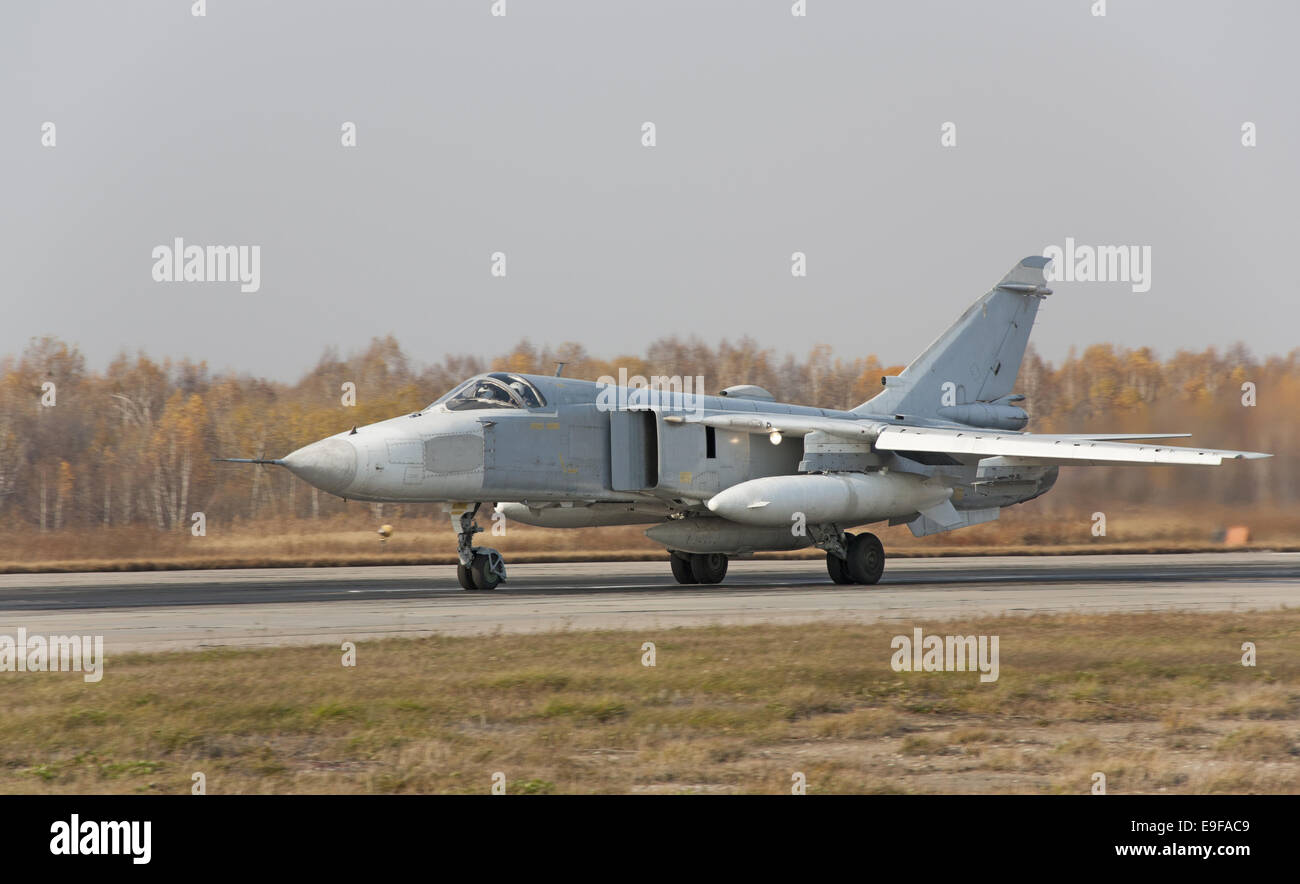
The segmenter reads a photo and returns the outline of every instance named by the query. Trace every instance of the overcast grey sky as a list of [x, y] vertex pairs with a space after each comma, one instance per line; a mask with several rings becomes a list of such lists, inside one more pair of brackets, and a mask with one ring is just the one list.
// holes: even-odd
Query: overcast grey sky
[[[79, 345], [96, 368], [124, 347], [290, 380], [309, 368], [328, 344], [348, 353], [391, 331], [420, 362], [451, 352], [495, 355], [527, 335], [535, 344], [580, 341], [597, 356], [637, 352], [663, 334], [741, 337], [800, 354], [822, 341], [844, 357], [877, 353], [885, 362], [906, 362], [1021, 258], [1054, 243], [1151, 246], [1151, 291], [1136, 294], [1128, 283], [1056, 283], [1032, 339], [1048, 359], [1100, 340], [1172, 351], [1244, 341], [1258, 354], [1282, 353], [1300, 344], [1294, 264], [1300, 147], [1296, 2], [1109, 2], [1105, 18], [1091, 15], [1091, 2], [807, 2], [807, 17], [790, 15], [791, 0], [576, 2], [508, 0], [505, 18], [491, 16], [491, 0], [428, 3], [208, 0], [206, 18], [192, 17], [189, 2], [26, 2], [0, 6], [0, 261], [4, 274], [0, 353], [15, 353], [33, 336], [50, 333]], [[155, 283], [151, 250], [178, 237], [191, 244], [261, 246], [261, 291], [242, 294], [237, 283]], [[808, 277], [791, 277], [791, 252], [807, 253]], [[490, 276], [490, 255], [506, 252], [508, 277]], [[339, 144], [343, 121], [357, 123], [357, 147]], [[956, 147], [940, 146], [942, 123], [956, 123]], [[642, 147], [642, 122], [656, 123], [657, 146]], [[1257, 125], [1257, 147], [1241, 146], [1243, 122]], [[43, 121], [56, 123], [56, 147], [41, 146]]]

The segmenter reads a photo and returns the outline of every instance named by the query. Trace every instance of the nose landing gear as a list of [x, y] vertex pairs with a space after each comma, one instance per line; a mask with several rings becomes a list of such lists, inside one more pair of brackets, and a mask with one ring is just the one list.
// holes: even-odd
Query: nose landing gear
[[497, 549], [472, 546], [472, 536], [482, 530], [474, 519], [483, 502], [476, 502], [472, 504], [452, 504], [450, 515], [453, 527], [457, 534], [458, 555], [457, 578], [463, 588], [470, 591], [492, 590], [507, 579], [504, 558]]

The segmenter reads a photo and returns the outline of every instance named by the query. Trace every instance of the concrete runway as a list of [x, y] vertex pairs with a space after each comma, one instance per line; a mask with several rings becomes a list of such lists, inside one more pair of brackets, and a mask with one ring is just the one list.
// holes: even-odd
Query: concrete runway
[[982, 615], [1070, 612], [1269, 609], [1300, 603], [1300, 553], [1218, 553], [1214, 554], [902, 559], [890, 561], [879, 586], [833, 586], [821, 561], [732, 561], [726, 581], [718, 586], [684, 587], [673, 582], [667, 562], [508, 565], [509, 581], [493, 593], [464, 592], [450, 566], [271, 569], [21, 575], [0, 575], [0, 634], [13, 635], [20, 626], [32, 634], [102, 634], [107, 652], [322, 643], [397, 635], [510, 633], [589, 628], [654, 629], [712, 624], [933, 619]]

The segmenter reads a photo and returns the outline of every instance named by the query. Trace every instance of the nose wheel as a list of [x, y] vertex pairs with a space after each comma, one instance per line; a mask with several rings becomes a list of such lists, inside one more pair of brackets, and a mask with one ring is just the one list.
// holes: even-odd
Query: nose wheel
[[453, 504], [451, 511], [452, 524], [457, 533], [458, 553], [457, 579], [462, 588], [469, 591], [481, 591], [492, 590], [507, 579], [504, 559], [497, 549], [472, 546], [472, 536], [482, 530], [475, 521], [475, 516], [482, 503], [478, 502], [472, 504]]

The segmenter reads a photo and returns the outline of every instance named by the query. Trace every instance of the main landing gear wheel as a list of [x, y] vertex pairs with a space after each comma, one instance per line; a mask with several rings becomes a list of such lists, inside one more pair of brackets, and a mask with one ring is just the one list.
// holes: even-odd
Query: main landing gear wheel
[[698, 582], [695, 577], [691, 565], [689, 556], [686, 554], [679, 554], [674, 552], [670, 554], [670, 562], [673, 575], [676, 580], [679, 584], [695, 584]]
[[846, 563], [848, 574], [857, 584], [873, 585], [878, 582], [883, 572], [885, 557], [883, 546], [874, 534], [864, 533], [854, 538], [848, 545], [848, 557]]
[[469, 591], [473, 591], [477, 589], [474, 583], [470, 569], [463, 565], [457, 564], [457, 579], [462, 588]]
[[[828, 551], [826, 555], [827, 570], [833, 582], [840, 585], [847, 585], [855, 582], [849, 572], [846, 560], [839, 557]], [[845, 547], [850, 547], [855, 539], [855, 535], [845, 532]]]
[[489, 555], [479, 554], [474, 556], [469, 570], [475, 590], [494, 590], [502, 581], [495, 568]]
[[690, 567], [696, 582], [703, 584], [716, 584], [721, 582], [725, 577], [728, 567], [728, 559], [724, 554], [716, 553], [709, 554], [692, 554], [690, 561]]

